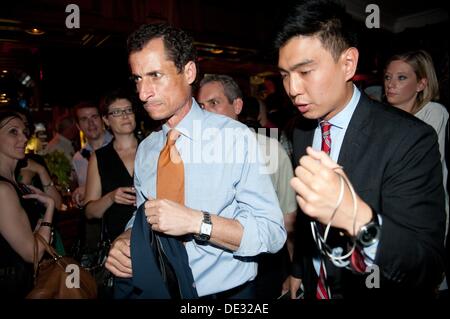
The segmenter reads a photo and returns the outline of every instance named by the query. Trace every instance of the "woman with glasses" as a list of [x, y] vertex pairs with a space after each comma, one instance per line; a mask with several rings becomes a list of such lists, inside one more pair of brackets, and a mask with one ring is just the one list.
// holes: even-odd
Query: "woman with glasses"
[[118, 90], [106, 95], [100, 104], [100, 110], [104, 123], [112, 131], [114, 138], [109, 144], [97, 150], [90, 156], [87, 176], [85, 202], [85, 213], [88, 218], [104, 218], [103, 223], [109, 239], [113, 241], [124, 229], [126, 224], [135, 210], [136, 198], [133, 184], [134, 162], [138, 141], [134, 133], [136, 124], [132, 97], [124, 91]]
[[112, 133], [114, 137], [110, 143], [98, 149], [90, 155], [86, 180], [86, 188], [84, 204], [87, 219], [96, 218], [102, 218], [102, 228], [97, 250], [92, 256], [91, 271], [96, 279], [98, 286], [98, 295], [100, 299], [110, 299], [112, 295], [113, 278], [103, 265], [108, 253], [110, 244], [124, 230], [126, 225], [136, 208], [136, 198], [133, 184], [135, 156], [138, 144], [138, 140], [134, 133], [136, 125], [132, 96], [123, 90], [116, 90], [106, 95], [100, 103], [99, 110], [105, 124]]
[[136, 125], [132, 96], [127, 92], [122, 90], [116, 90], [104, 96], [99, 106], [100, 113], [105, 124], [113, 134], [113, 138], [110, 143], [98, 149], [90, 155], [87, 169], [85, 199], [84, 200], [85, 214], [88, 219], [97, 218], [102, 219], [102, 227], [97, 250], [90, 255], [89, 267], [98, 284], [98, 295], [100, 299], [108, 299], [112, 297], [113, 278], [104, 267], [104, 262], [108, 253], [110, 244], [124, 229], [135, 209], [136, 198], [133, 185], [134, 167], [134, 162], [138, 141], [134, 133]]
[[[23, 184], [17, 181], [15, 171], [18, 161], [25, 158], [25, 148], [28, 138], [28, 130], [19, 114], [13, 111], [0, 110], [0, 237], [0, 299], [9, 298], [24, 298], [33, 286], [33, 263], [35, 248], [33, 232], [39, 233], [49, 243], [51, 239], [53, 213], [54, 215], [55, 201], [48, 195], [33, 186]], [[39, 260], [44, 253], [44, 247], [40, 244], [37, 250]], [[51, 180], [47, 173], [41, 181], [44, 184], [50, 184]]]

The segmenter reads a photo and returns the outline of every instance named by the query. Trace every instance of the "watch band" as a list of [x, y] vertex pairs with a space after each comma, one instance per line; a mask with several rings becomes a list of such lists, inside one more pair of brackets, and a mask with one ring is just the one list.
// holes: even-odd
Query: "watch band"
[[209, 212], [202, 211], [203, 215], [203, 222], [209, 224], [211, 224], [211, 216]]
[[45, 226], [46, 227], [51, 227], [49, 228], [53, 229], [53, 224], [50, 222], [46, 222], [44, 221], [40, 223], [40, 224], [41, 227]]

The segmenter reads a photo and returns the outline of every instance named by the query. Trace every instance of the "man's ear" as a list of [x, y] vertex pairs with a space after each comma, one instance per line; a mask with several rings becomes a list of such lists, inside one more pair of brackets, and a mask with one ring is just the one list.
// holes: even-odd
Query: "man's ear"
[[237, 98], [233, 101], [233, 106], [234, 112], [237, 116], [238, 115], [241, 113], [243, 105], [243, 100], [241, 98]]
[[342, 64], [344, 69], [345, 80], [348, 81], [355, 75], [357, 67], [359, 56], [359, 50], [354, 47], [350, 47], [343, 52], [340, 59], [342, 60]]
[[197, 73], [197, 70], [196, 65], [193, 61], [189, 61], [184, 67], [184, 74], [188, 83], [191, 84], [195, 81]]

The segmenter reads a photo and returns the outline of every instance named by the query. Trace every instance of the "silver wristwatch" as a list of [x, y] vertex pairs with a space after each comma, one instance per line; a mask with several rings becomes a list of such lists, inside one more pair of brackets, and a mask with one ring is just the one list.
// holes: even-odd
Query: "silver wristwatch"
[[381, 232], [381, 227], [380, 227], [377, 214], [373, 211], [373, 216], [371, 220], [366, 224], [362, 226], [357, 234], [355, 239], [357, 244], [363, 247], [367, 247], [372, 245], [379, 241], [380, 236]]
[[205, 242], [209, 240], [211, 236], [212, 230], [212, 226], [211, 217], [209, 212], [202, 211], [203, 215], [203, 220], [201, 224], [199, 234], [194, 234], [194, 238], [199, 241]]

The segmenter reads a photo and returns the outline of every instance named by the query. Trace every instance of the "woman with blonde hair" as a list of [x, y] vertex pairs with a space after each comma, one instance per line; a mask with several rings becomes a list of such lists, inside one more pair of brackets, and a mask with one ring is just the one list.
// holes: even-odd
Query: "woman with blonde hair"
[[436, 107], [443, 106], [432, 102], [439, 100], [439, 86], [432, 59], [430, 55], [424, 50], [418, 50], [392, 56], [388, 61], [384, 78], [384, 84], [386, 97], [389, 103], [395, 106], [415, 115], [420, 118], [417, 114], [424, 108], [429, 109]]
[[446, 237], [448, 232], [449, 212], [447, 185], [448, 172], [445, 160], [447, 126], [449, 115], [445, 107], [441, 104], [436, 102], [439, 98], [439, 86], [432, 59], [430, 55], [424, 50], [417, 50], [395, 55], [388, 60], [384, 75], [384, 87], [387, 101], [394, 106], [412, 114], [434, 128], [437, 133], [443, 174], [443, 182], [445, 190], [445, 206], [447, 215], [446, 232]]

